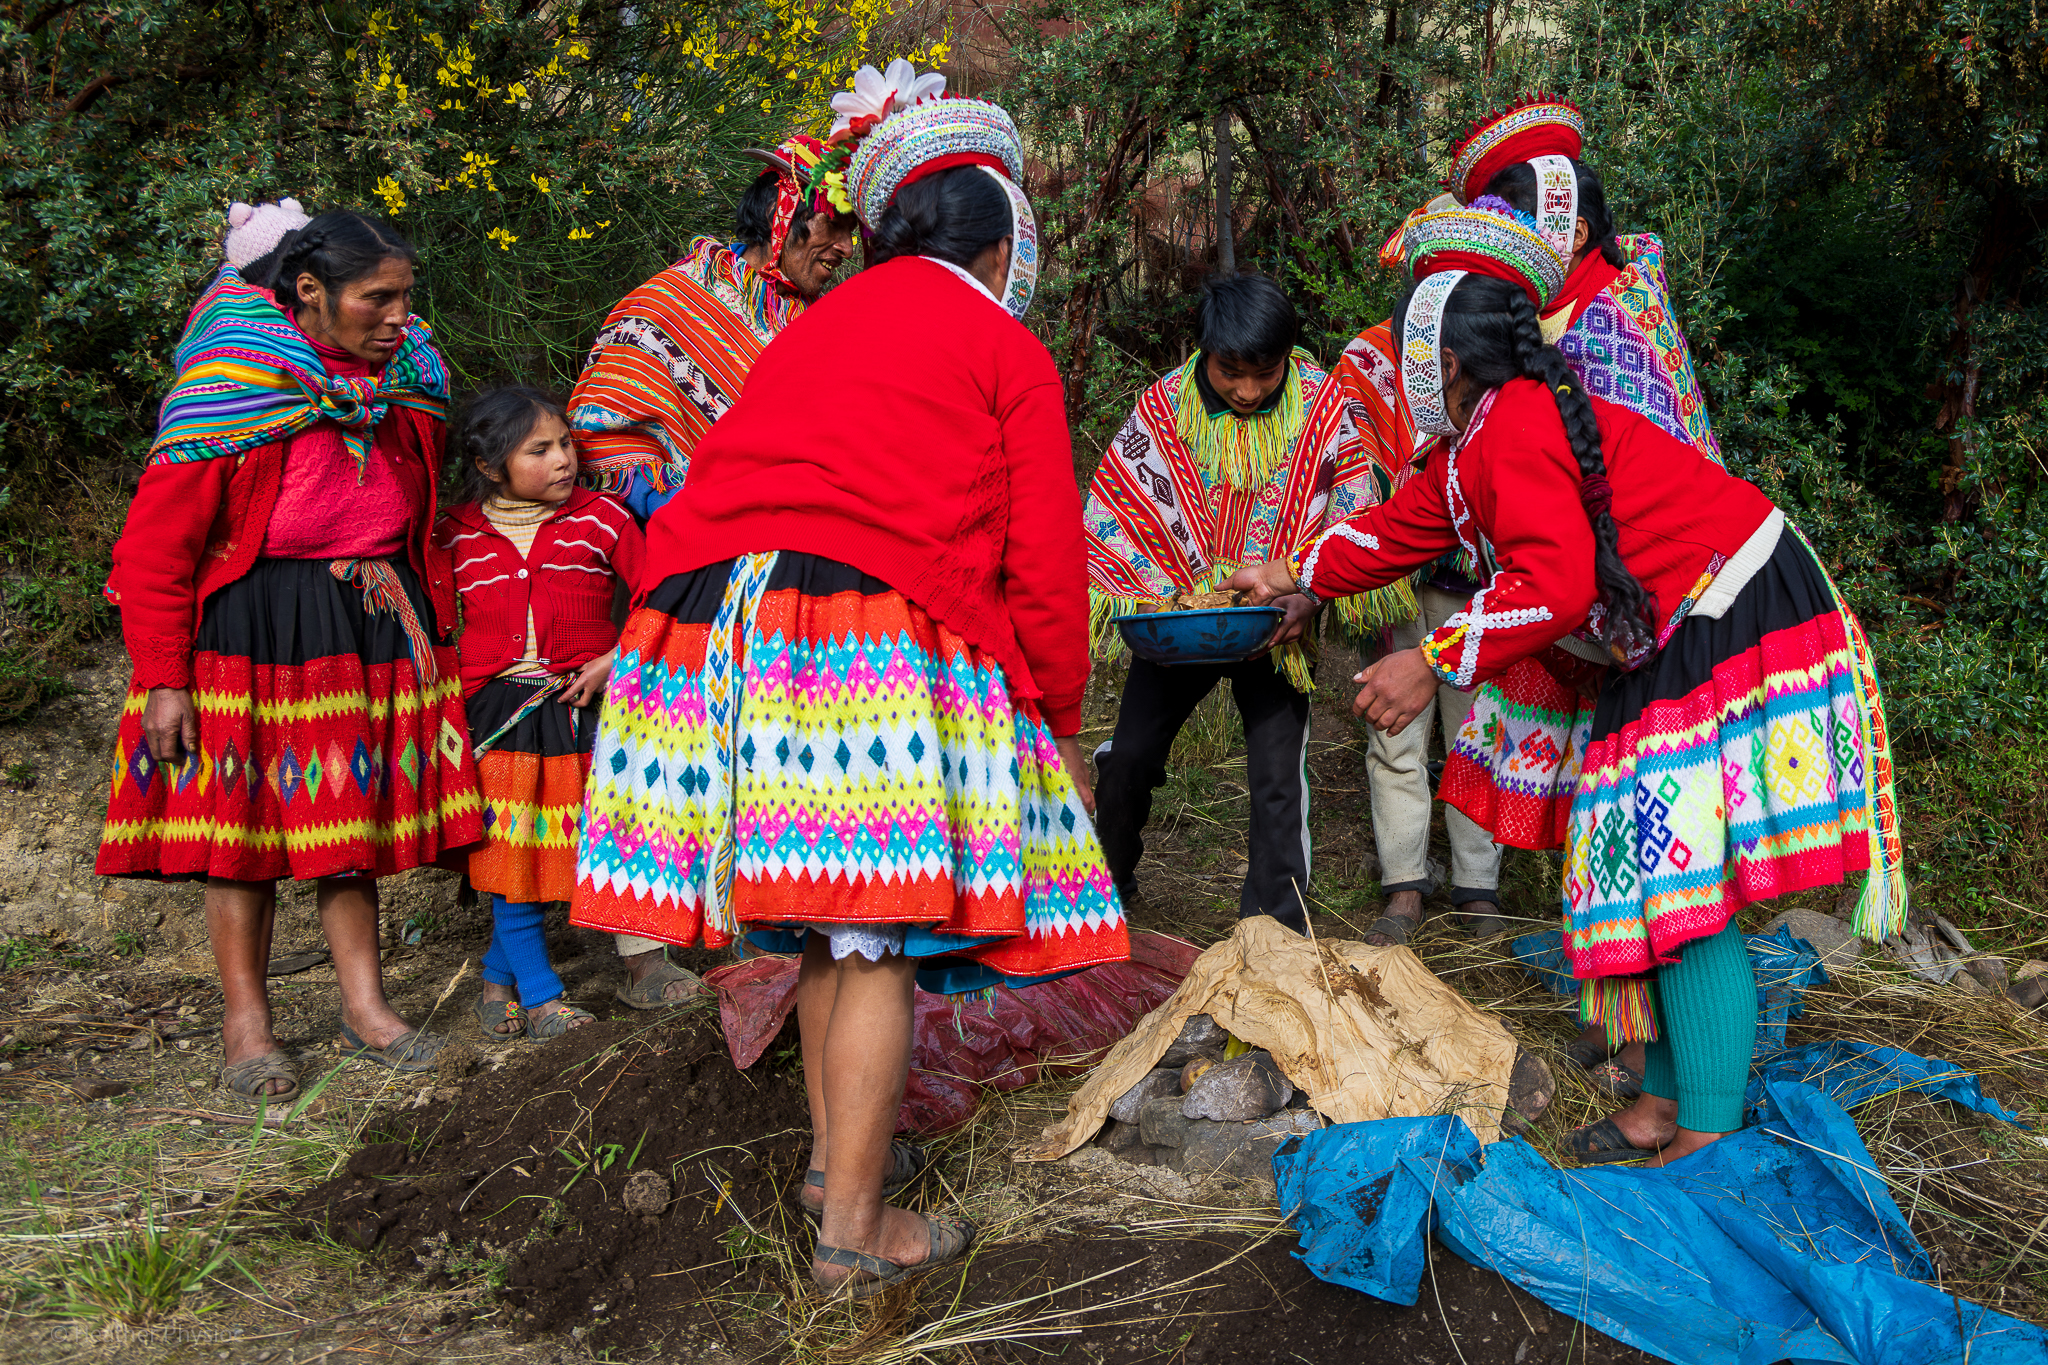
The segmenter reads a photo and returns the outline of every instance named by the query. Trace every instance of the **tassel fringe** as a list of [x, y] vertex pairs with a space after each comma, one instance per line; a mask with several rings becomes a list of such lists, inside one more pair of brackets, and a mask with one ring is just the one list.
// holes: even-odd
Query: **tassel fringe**
[[1651, 983], [1647, 977], [1605, 977], [1581, 982], [1581, 1018], [1584, 1025], [1604, 1025], [1610, 1048], [1617, 1050], [1626, 1043], [1655, 1041], [1658, 1036], [1650, 993]]
[[1288, 458], [1306, 415], [1302, 394], [1300, 363], [1307, 353], [1297, 351], [1282, 383], [1281, 401], [1271, 412], [1245, 418], [1229, 411], [1210, 418], [1196, 388], [1195, 368], [1203, 359], [1200, 350], [1182, 367], [1175, 429], [1200, 468], [1215, 479], [1239, 490], [1259, 489]]

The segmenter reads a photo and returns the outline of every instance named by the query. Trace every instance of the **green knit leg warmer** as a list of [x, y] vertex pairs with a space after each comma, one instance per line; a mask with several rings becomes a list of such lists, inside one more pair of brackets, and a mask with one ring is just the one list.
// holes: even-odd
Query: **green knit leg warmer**
[[1720, 934], [1685, 945], [1679, 962], [1657, 970], [1653, 994], [1660, 1037], [1645, 1046], [1644, 1093], [1678, 1101], [1678, 1126], [1698, 1132], [1729, 1133], [1742, 1127], [1743, 1100], [1757, 1025], [1755, 981], [1743, 935], [1733, 920]]

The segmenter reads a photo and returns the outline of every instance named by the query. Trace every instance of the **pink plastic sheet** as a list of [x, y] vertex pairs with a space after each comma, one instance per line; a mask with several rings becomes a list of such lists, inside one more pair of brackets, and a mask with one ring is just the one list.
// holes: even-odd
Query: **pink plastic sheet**
[[[1132, 931], [1132, 961], [1091, 968], [1059, 980], [1019, 989], [997, 987], [986, 997], [953, 997], [917, 992], [914, 1009], [912, 1066], [899, 1119], [899, 1131], [940, 1134], [968, 1122], [979, 1106], [983, 1090], [1009, 1091], [1049, 1076], [1084, 1071], [1174, 991], [1201, 950], [1165, 935]], [[743, 1070], [753, 1065], [777, 1036], [794, 1007], [798, 962], [794, 957], [766, 956], [714, 970], [704, 980], [718, 991], [722, 1026], [735, 1064]]]

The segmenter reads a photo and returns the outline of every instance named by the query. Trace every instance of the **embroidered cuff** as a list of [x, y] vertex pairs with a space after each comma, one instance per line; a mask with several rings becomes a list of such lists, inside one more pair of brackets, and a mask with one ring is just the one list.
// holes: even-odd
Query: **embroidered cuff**
[[191, 642], [182, 638], [170, 637], [131, 637], [125, 641], [131, 659], [133, 687], [143, 689], [163, 687], [186, 688], [191, 687]]
[[1297, 565], [1292, 560], [1289, 565], [1294, 568], [1297, 587], [1304, 594], [1320, 602], [1329, 598], [1331, 594], [1319, 593], [1312, 584], [1325, 545], [1333, 538], [1339, 537], [1367, 551], [1378, 551], [1381, 547], [1377, 537], [1370, 533], [1361, 531], [1346, 521], [1340, 521], [1331, 527], [1310, 546]]

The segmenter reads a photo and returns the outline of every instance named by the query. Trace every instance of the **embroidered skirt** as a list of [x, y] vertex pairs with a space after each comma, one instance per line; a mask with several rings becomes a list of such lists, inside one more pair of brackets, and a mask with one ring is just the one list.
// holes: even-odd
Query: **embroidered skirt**
[[[1642, 669], [1610, 676], [1593, 706], [1556, 682], [1522, 692], [1536, 703], [1482, 699], [1457, 740], [1457, 789], [1447, 763], [1444, 795], [1476, 820], [1513, 820], [1512, 833], [1562, 830], [1567, 953], [1581, 981], [1637, 976], [1672, 961], [1681, 945], [1719, 933], [1743, 905], [1863, 875], [1857, 930], [1880, 939], [1904, 917], [1902, 858], [1881, 700], [1863, 634], [1804, 541], [1788, 526], [1775, 552], [1720, 618], [1688, 617]], [[1589, 1022], [1601, 1015], [1588, 995]]]
[[468, 874], [474, 888], [517, 902], [567, 901], [574, 895], [576, 851], [590, 751], [596, 734], [597, 707], [571, 709], [554, 690], [534, 702], [544, 683], [497, 679], [486, 684], [467, 700], [472, 744], [496, 738], [476, 761], [485, 846], [470, 856]]
[[[477, 841], [482, 828], [454, 648], [431, 647], [436, 678], [421, 681], [402, 614], [366, 608], [363, 588], [336, 578], [327, 560], [262, 559], [241, 579], [212, 594], [203, 607], [192, 666], [200, 752], [169, 768], [154, 761], [141, 730], [147, 690], [132, 687], [124, 706], [114, 756], [108, 814], [95, 867], [100, 875], [250, 880], [387, 875], [433, 862], [441, 852]], [[384, 579], [420, 622], [432, 613], [409, 566], [397, 559]]]
[[1128, 933], [1097, 841], [1034, 702], [1011, 698], [1001, 666], [884, 583], [830, 560], [791, 553], [750, 555], [667, 579], [625, 626], [599, 727], [578, 858], [572, 923], [679, 943], [724, 946], [745, 928], [906, 925], [906, 952], [921, 957], [951, 955], [1010, 979], [1044, 976], [1128, 957]]

